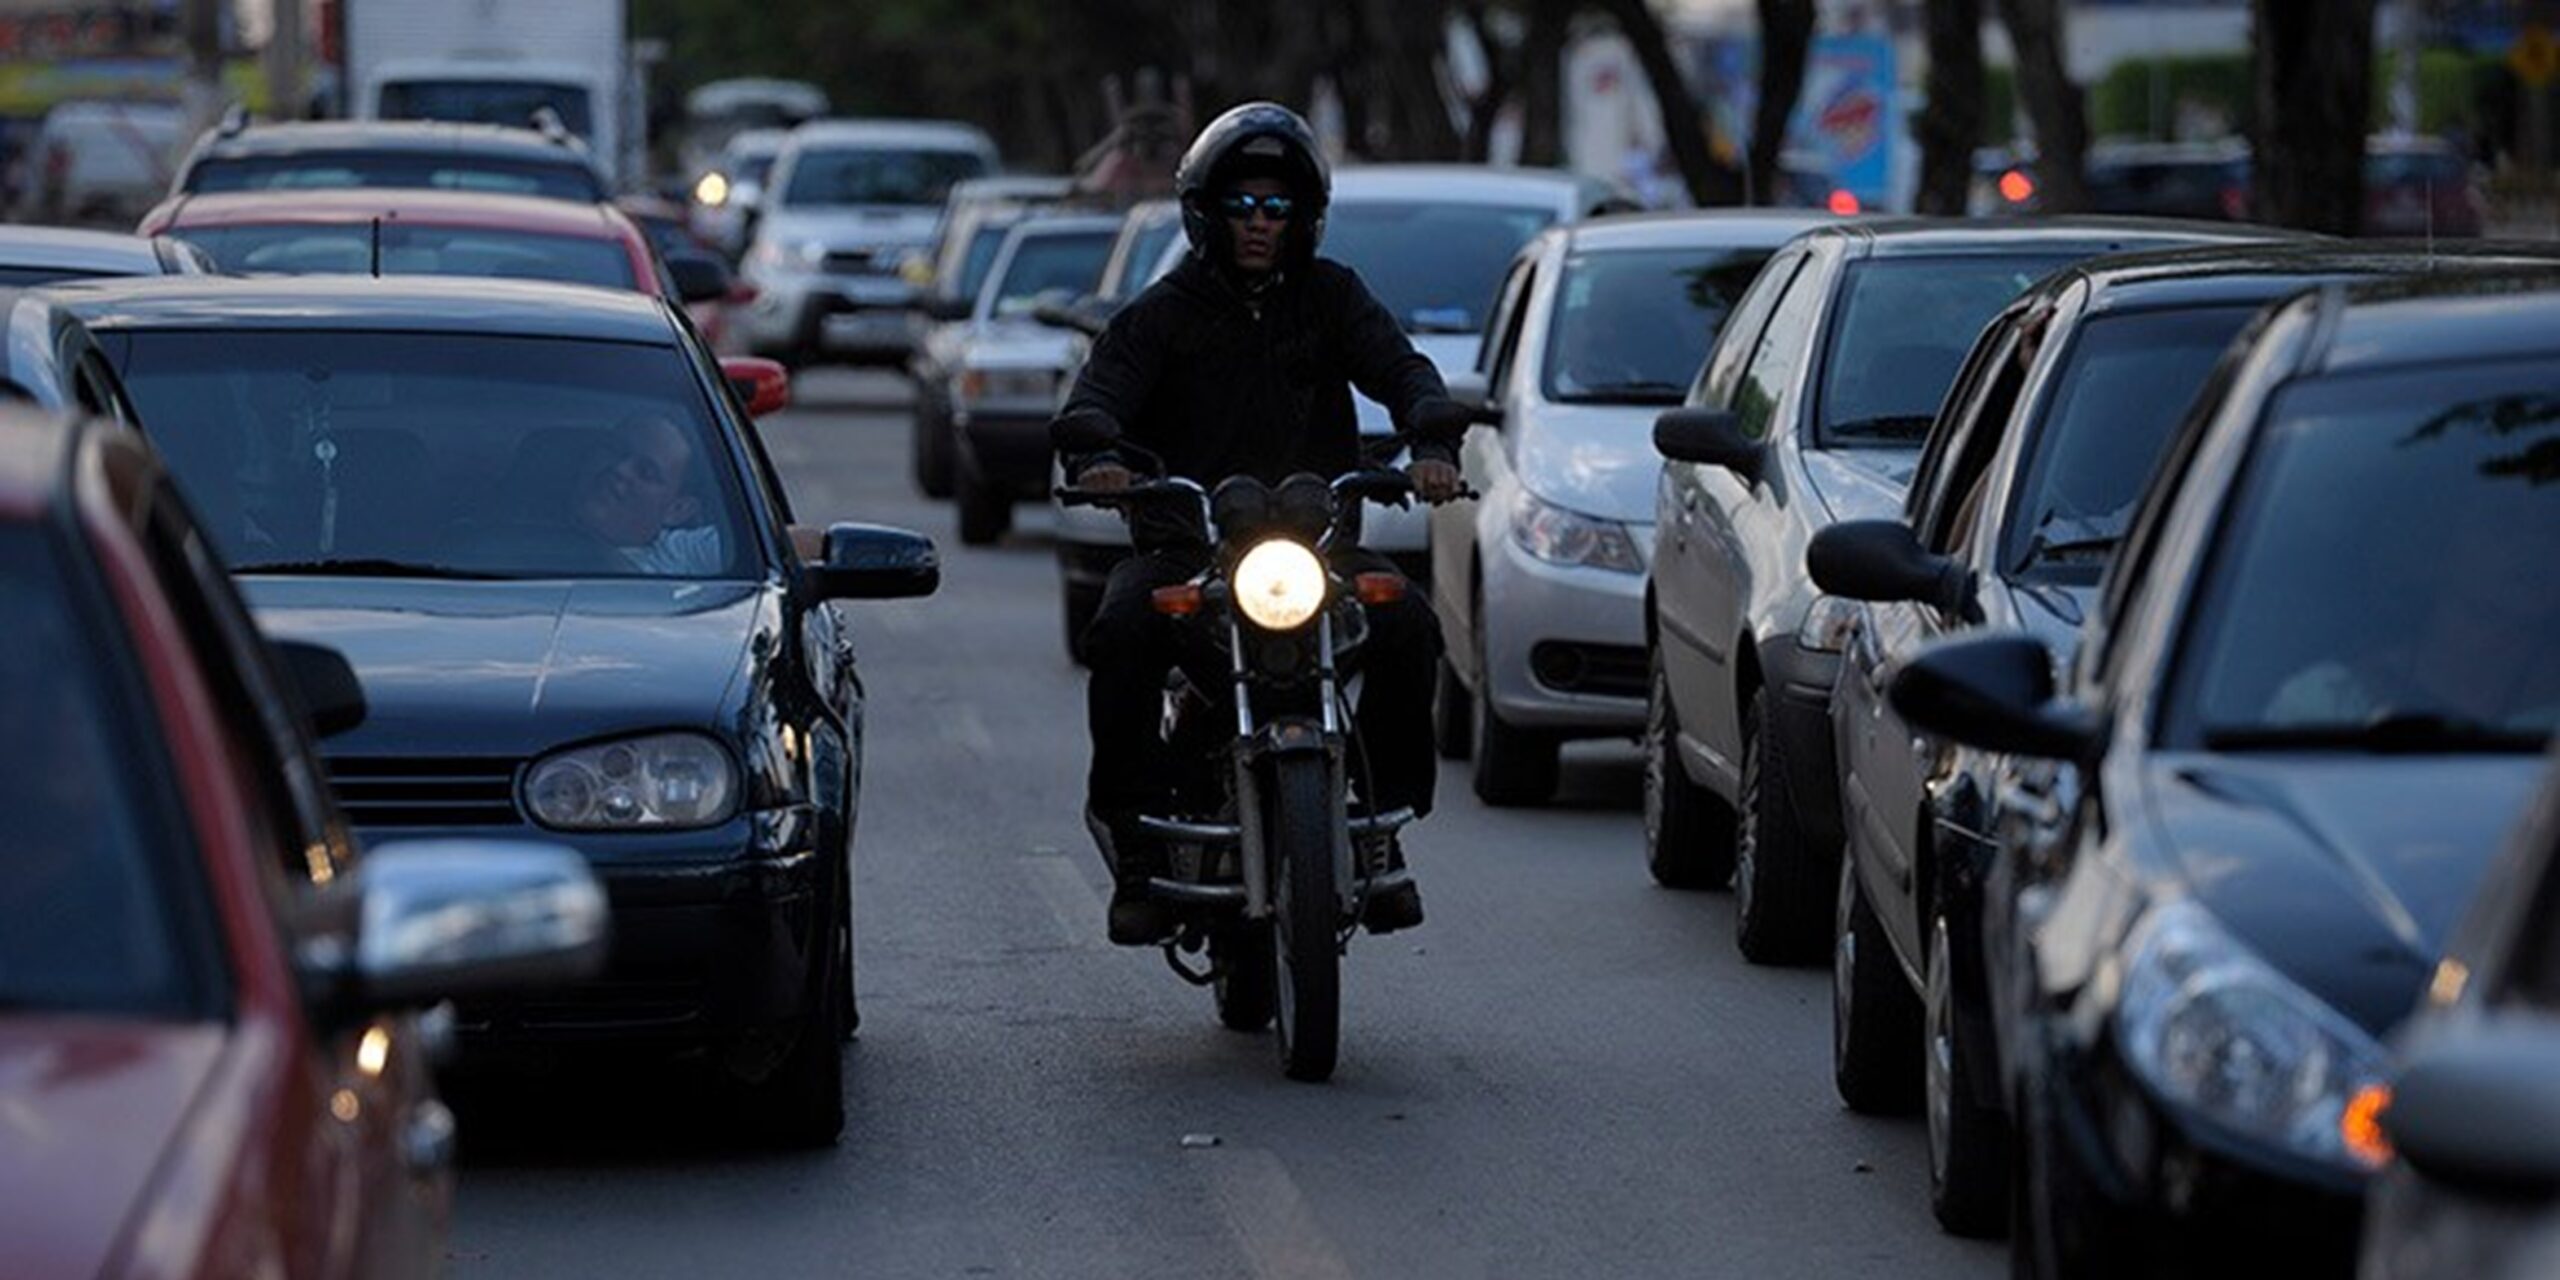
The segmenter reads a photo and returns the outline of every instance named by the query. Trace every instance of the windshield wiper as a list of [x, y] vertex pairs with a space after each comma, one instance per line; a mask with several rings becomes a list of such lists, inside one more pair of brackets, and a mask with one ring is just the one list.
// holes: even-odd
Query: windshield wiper
[[1687, 395], [1687, 385], [1658, 381], [1640, 380], [1603, 384], [1581, 388], [1555, 398], [1566, 403], [1598, 403], [1613, 402], [1647, 404], [1677, 404]]
[[2299, 748], [2340, 748], [2387, 754], [2429, 754], [2475, 752], [2539, 752], [2551, 742], [2551, 733], [2505, 727], [2465, 717], [2434, 712], [2386, 711], [2360, 722], [2207, 727], [2203, 734], [2204, 745], [2211, 750], [2253, 750]]
[[1826, 435], [1834, 438], [1855, 437], [1874, 437], [1908, 440], [1924, 440], [1934, 420], [1933, 415], [1887, 415], [1827, 424]]
[[349, 557], [261, 563], [233, 566], [234, 573], [303, 576], [338, 576], [453, 579], [462, 580], [500, 580], [510, 575], [395, 559]]

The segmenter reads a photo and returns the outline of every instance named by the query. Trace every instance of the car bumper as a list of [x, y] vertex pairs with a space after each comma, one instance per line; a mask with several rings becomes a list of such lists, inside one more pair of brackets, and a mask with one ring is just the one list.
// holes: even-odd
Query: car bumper
[[1483, 560], [1484, 673], [1489, 699], [1507, 723], [1573, 734], [1603, 736], [1640, 731], [1644, 721], [1648, 673], [1644, 636], [1644, 576], [1601, 569], [1561, 566], [1536, 561], [1506, 537]]
[[739, 328], [750, 350], [760, 355], [837, 357], [902, 367], [913, 358], [922, 340], [923, 322], [912, 309], [916, 296], [913, 286], [893, 278], [785, 274], [752, 278], [759, 292], [739, 318]]

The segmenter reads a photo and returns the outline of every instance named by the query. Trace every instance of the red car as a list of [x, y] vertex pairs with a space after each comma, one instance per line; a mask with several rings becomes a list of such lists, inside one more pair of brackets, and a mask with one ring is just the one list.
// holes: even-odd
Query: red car
[[605, 900], [574, 852], [538, 844], [452, 841], [358, 852], [324, 784], [310, 733], [360, 722], [363, 700], [344, 658], [318, 645], [271, 646], [259, 635], [146, 443], [123, 426], [69, 422], [16, 408], [0, 410], [0, 593], [10, 616], [0, 647], [0, 994], [0, 1271], [15, 1276], [364, 1277], [426, 1274], [439, 1268], [449, 1204], [453, 1121], [433, 1093], [421, 1010], [446, 997], [579, 977], [600, 961]]

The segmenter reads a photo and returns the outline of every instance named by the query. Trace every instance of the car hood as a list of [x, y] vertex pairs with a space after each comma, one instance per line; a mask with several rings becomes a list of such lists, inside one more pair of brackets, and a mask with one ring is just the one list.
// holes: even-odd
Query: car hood
[[769, 650], [778, 639], [776, 589], [752, 583], [645, 580], [456, 582], [363, 579], [245, 577], [243, 587], [263, 626], [273, 635], [328, 645], [347, 655], [365, 692], [368, 709], [363, 724], [328, 741], [330, 755], [526, 755], [599, 734], [660, 727], [714, 727], [737, 689], [753, 648]]
[[785, 245], [815, 241], [834, 251], [919, 246], [931, 243], [938, 225], [939, 209], [898, 206], [850, 206], [776, 210], [766, 214], [759, 236]]
[[1811, 449], [1800, 455], [1811, 487], [1829, 521], [1898, 518], [1902, 513], [1903, 501], [1920, 456], [1916, 449], [1875, 448]]
[[1651, 524], [1662, 462], [1651, 441], [1651, 426], [1663, 410], [1656, 406], [1540, 404], [1507, 429], [1518, 432], [1514, 465], [1522, 485], [1538, 499], [1579, 513], [1628, 523]]
[[173, 1024], [56, 1016], [0, 1017], [0, 1240], [6, 1240], [9, 1270], [27, 1275], [98, 1275], [114, 1249], [223, 1051], [226, 1030], [217, 1024]]
[[2185, 889], [2256, 953], [2379, 1037], [2407, 1014], [2503, 838], [2520, 817], [2540, 774], [2540, 756], [2383, 757], [2341, 753], [2177, 754], [2155, 756], [2146, 778], [2167, 847]]
[[[1452, 334], [1430, 333], [1409, 335], [1409, 340], [1416, 351], [1431, 360], [1444, 379], [1454, 372], [1472, 368], [1482, 339], [1480, 333]], [[1394, 429], [1391, 416], [1385, 408], [1355, 389], [1354, 399], [1359, 429], [1364, 436], [1391, 435]]]
[[996, 319], [972, 327], [961, 344], [965, 352], [961, 362], [974, 367], [1030, 367], [1062, 369], [1077, 365], [1080, 352], [1076, 334], [1024, 319]]

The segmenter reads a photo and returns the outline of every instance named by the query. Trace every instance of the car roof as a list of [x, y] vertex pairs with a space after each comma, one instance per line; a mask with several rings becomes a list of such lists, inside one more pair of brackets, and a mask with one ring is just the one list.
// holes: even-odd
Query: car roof
[[624, 234], [607, 207], [524, 195], [428, 189], [348, 188], [320, 190], [270, 190], [192, 195], [176, 208], [168, 226], [173, 230], [210, 226], [357, 222], [377, 218], [433, 224], [493, 228], [617, 240]]
[[0, 266], [56, 268], [157, 275], [165, 270], [151, 239], [129, 234], [70, 228], [0, 225]]
[[1591, 179], [1564, 170], [1480, 165], [1419, 163], [1415, 164], [1370, 164], [1344, 167], [1334, 172], [1332, 198], [1337, 204], [1345, 200], [1435, 198], [1465, 203], [1497, 203], [1507, 201], [1549, 202], [1599, 190]]
[[636, 292], [557, 283], [486, 278], [404, 276], [390, 277], [308, 275], [287, 277], [159, 277], [51, 286], [27, 294], [73, 315], [95, 330], [202, 328], [396, 332], [456, 332], [671, 345], [676, 333], [663, 302]]
[[993, 153], [994, 145], [988, 135], [976, 126], [957, 121], [890, 119], [829, 118], [802, 123], [791, 131], [789, 142], [792, 146], [854, 144], [936, 150], [967, 150]]
[[557, 158], [569, 163], [587, 164], [583, 150], [534, 130], [501, 125], [444, 121], [368, 120], [288, 122], [251, 125], [235, 132], [209, 132], [199, 146], [196, 160], [359, 151], [386, 151], [498, 155], [535, 159]]
[[789, 137], [791, 130], [779, 128], [756, 128], [741, 130], [731, 135], [722, 145], [722, 155], [731, 157], [746, 157], [777, 154]]
[[1044, 211], [1034, 211], [1014, 224], [1011, 235], [1024, 239], [1042, 236], [1080, 234], [1116, 234], [1122, 223], [1120, 216], [1083, 213], [1067, 213]]
[[2560, 274], [2483, 274], [2418, 276], [2323, 288], [2311, 303], [2325, 313], [2315, 330], [2320, 336], [2302, 358], [2304, 370], [2333, 374], [2408, 366], [2437, 365], [2560, 354]]
[[2239, 243], [2314, 239], [2309, 234], [2237, 223], [2126, 216], [2073, 215], [2061, 216], [1958, 218], [1894, 217], [1850, 220], [1815, 226], [1803, 234], [1808, 237], [1834, 236], [1849, 241], [1869, 256], [1932, 255], [2005, 252], [2046, 248], [2058, 251], [2150, 248], [2179, 243]]
[[1774, 248], [1806, 230], [1836, 219], [1823, 211], [1765, 208], [1697, 211], [1679, 211], [1607, 217], [1551, 230], [1548, 234], [1566, 237], [1569, 250], [1604, 251], [1721, 246]]
[[1046, 200], [1063, 198], [1072, 192], [1073, 180], [1064, 176], [1008, 174], [965, 179], [952, 184], [947, 199], [954, 204], [1006, 200]]
[[2045, 293], [2057, 292], [2074, 279], [2086, 280], [2094, 289], [2088, 311], [2093, 314], [2134, 309], [2266, 302], [2295, 292], [2321, 279], [2420, 273], [2439, 267], [2456, 270], [2498, 266], [2560, 270], [2560, 244], [2477, 242], [2431, 246], [2421, 242], [2378, 240], [2211, 246], [2154, 251], [2092, 259], [2062, 270], [2046, 286]]

